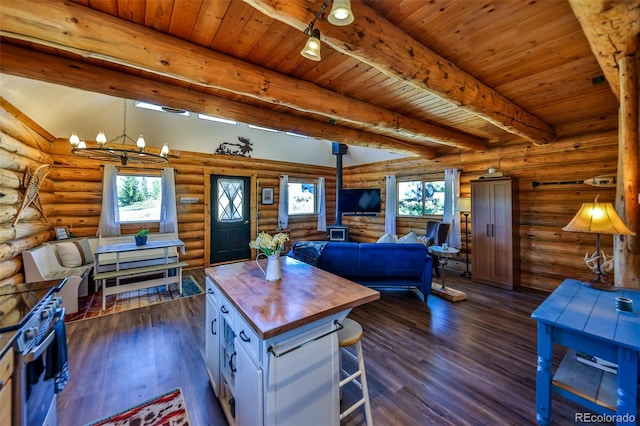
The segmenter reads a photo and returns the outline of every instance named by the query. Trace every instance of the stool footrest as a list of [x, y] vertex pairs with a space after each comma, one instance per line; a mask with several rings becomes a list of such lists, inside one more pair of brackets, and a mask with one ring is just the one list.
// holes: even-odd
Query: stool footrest
[[359, 370], [344, 379], [340, 381], [339, 386], [342, 387], [352, 381], [358, 385], [361, 389], [361, 385], [356, 379], [355, 381], [356, 378], [361, 376], [361, 371]]
[[340, 420], [349, 415], [355, 410], [365, 403], [365, 398], [362, 398], [340, 414]]

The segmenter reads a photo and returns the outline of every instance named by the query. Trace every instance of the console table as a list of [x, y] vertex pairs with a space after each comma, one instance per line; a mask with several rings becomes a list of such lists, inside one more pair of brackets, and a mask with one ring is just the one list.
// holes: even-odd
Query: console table
[[[621, 288], [614, 292], [597, 290], [583, 285], [580, 280], [566, 279], [531, 315], [538, 323], [538, 357], [536, 399], [536, 419], [539, 425], [549, 425], [551, 414], [551, 397], [554, 392], [582, 405], [593, 412], [610, 416], [617, 425], [638, 423], [638, 372], [640, 345], [640, 291]], [[575, 356], [575, 351], [585, 352], [618, 365], [617, 375], [577, 362]], [[554, 343], [571, 349], [556, 372], [552, 373], [552, 360]], [[626, 297], [633, 300], [634, 312], [618, 312], [615, 307], [615, 297]]]

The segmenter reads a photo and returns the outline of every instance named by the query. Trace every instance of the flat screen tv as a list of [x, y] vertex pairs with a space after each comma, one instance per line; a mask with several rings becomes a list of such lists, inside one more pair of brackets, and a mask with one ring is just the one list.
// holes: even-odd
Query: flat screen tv
[[339, 193], [339, 208], [341, 213], [346, 214], [376, 214], [381, 212], [381, 206], [380, 189], [342, 189]]

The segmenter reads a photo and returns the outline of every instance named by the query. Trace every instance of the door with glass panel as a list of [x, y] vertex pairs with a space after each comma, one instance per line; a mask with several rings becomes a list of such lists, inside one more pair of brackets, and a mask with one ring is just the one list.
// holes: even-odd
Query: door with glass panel
[[226, 262], [250, 258], [250, 204], [250, 177], [236, 177], [216, 175], [211, 175], [211, 204], [212, 208], [211, 221], [211, 232], [210, 263]]

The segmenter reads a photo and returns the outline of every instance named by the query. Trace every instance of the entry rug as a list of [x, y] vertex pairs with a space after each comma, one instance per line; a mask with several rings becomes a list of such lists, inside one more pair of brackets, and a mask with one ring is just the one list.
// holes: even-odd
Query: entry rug
[[108, 417], [90, 423], [85, 426], [187, 426], [190, 424], [186, 407], [180, 387], [169, 392]]
[[183, 294], [181, 295], [177, 284], [170, 284], [168, 292], [166, 285], [148, 288], [107, 296], [106, 310], [102, 311], [102, 291], [79, 298], [79, 304], [78, 312], [65, 315], [65, 322], [69, 322], [93, 318], [156, 304], [187, 297], [198, 295], [203, 293], [202, 289], [193, 277], [189, 275], [184, 275], [182, 280], [183, 284]]

